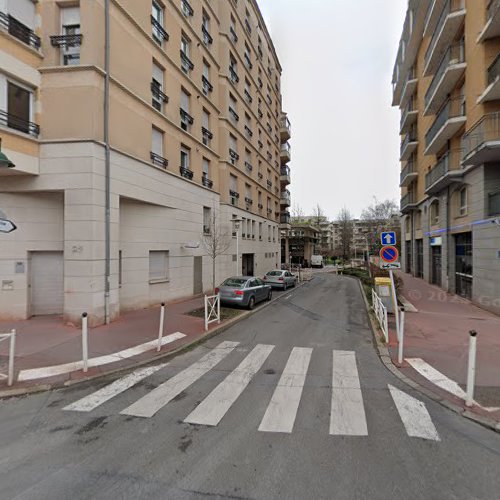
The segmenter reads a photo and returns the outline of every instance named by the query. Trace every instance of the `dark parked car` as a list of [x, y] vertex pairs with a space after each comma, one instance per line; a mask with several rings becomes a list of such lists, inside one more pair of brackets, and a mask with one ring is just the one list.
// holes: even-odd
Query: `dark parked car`
[[261, 279], [253, 277], [244, 276], [240, 277], [232, 277], [227, 279], [216, 289], [216, 293], [220, 293], [221, 303], [241, 306], [253, 309], [256, 303], [266, 300], [271, 300], [272, 296], [272, 290], [271, 286], [265, 284]]

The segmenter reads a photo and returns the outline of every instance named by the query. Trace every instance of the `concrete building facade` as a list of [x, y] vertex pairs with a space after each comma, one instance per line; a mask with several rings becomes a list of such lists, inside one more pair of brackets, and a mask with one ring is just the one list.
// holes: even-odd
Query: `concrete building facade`
[[66, 321], [78, 322], [82, 311], [88, 312], [92, 325], [112, 321], [123, 312], [201, 293], [211, 288], [212, 265], [202, 242], [209, 237], [214, 216], [230, 247], [217, 260], [217, 282], [234, 273], [260, 274], [280, 264], [280, 221], [283, 210], [283, 146], [289, 138], [289, 123], [282, 109], [279, 60], [256, 2], [164, 0], [96, 0], [91, 2], [68, 0], [0, 0], [0, 132], [2, 152], [15, 164], [14, 168], [0, 167], [0, 208], [19, 226], [16, 232], [0, 236], [0, 318], [20, 319], [42, 314], [61, 314]]
[[439, 286], [446, 290], [470, 299], [485, 308], [500, 314], [500, 20], [500, 0], [410, 0], [393, 75], [393, 104], [401, 108], [401, 200], [404, 270]]

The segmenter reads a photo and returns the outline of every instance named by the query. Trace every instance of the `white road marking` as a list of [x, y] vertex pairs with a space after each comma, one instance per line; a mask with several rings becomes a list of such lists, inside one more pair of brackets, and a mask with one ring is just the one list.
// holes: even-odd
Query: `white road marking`
[[[142, 344], [108, 355], [101, 356], [88, 359], [88, 367], [94, 367], [119, 361], [139, 355], [150, 350], [156, 349], [159, 341], [155, 340]], [[75, 362], [52, 366], [40, 368], [23, 370], [19, 372], [18, 380], [21, 381], [31, 380], [59, 375], [83, 369], [83, 361]], [[184, 338], [185, 334], [177, 332], [162, 338], [162, 346], [180, 339]]]
[[367, 425], [356, 361], [355, 353], [351, 351], [341, 351], [333, 350], [333, 359], [332, 394], [330, 422], [330, 435], [341, 435], [364, 436], [368, 435]]
[[249, 383], [252, 378], [259, 370], [275, 346], [269, 345], [257, 344], [254, 348], [246, 357], [235, 370], [228, 375], [191, 413], [184, 421], [188, 423], [205, 425], [216, 426], [224, 416]]
[[286, 300], [290, 299], [292, 296], [292, 294], [291, 294], [287, 296], [286, 295], [285, 300]]
[[439, 436], [426, 407], [424, 403], [396, 388], [391, 385], [388, 385], [390, 392], [398, 411], [407, 433], [411, 437], [417, 437], [429, 440], [440, 441]]
[[157, 371], [167, 366], [167, 363], [139, 369], [117, 380], [97, 391], [63, 408], [63, 410], [70, 411], [89, 412], [116, 396], [122, 393], [144, 379], [148, 377]]
[[164, 406], [213, 368], [229, 354], [230, 354], [239, 343], [226, 341], [221, 343], [192, 365], [179, 373], [122, 411], [121, 414], [142, 417], [152, 417]]
[[410, 358], [406, 360], [415, 370], [434, 384], [462, 399], [466, 399], [466, 394], [456, 382], [450, 379], [427, 363], [419, 358]]
[[312, 352], [312, 348], [308, 348], [294, 347], [290, 356], [261, 423], [258, 431], [291, 433], [293, 428], [301, 397], [306, 376]]

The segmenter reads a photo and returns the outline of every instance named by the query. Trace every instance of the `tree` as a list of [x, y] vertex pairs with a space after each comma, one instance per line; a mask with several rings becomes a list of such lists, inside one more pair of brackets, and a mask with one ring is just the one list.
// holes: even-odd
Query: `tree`
[[208, 256], [212, 259], [212, 287], [215, 294], [216, 282], [216, 261], [217, 257], [225, 253], [230, 248], [232, 239], [230, 231], [228, 229], [221, 226], [218, 215], [215, 209], [213, 207], [208, 226], [204, 226], [204, 232], [202, 238], [203, 246], [207, 252]]
[[368, 242], [371, 253], [378, 253], [381, 247], [380, 238], [380, 234], [382, 231], [390, 229], [395, 230], [399, 230], [399, 225], [395, 226], [395, 219], [399, 212], [398, 206], [394, 200], [379, 201], [375, 196], [373, 199], [373, 203], [363, 210], [360, 218], [365, 222], [365, 226], [368, 230], [367, 237]]
[[321, 227], [321, 224], [327, 222], [327, 219], [322, 208], [321, 207], [318, 203], [313, 209], [312, 224], [316, 227]]
[[348, 260], [351, 256], [351, 248], [354, 230], [353, 218], [352, 215], [346, 207], [341, 209], [341, 210], [337, 218], [338, 230], [339, 228], [340, 247], [342, 255], [343, 261]]
[[294, 203], [292, 210], [292, 217], [295, 222], [301, 222], [304, 218], [304, 212], [302, 208], [298, 203]]

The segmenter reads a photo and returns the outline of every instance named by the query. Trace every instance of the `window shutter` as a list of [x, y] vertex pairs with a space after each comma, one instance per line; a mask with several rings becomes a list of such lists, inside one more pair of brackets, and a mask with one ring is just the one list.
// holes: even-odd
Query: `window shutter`
[[153, 63], [153, 71], [152, 73], [153, 79], [157, 81], [163, 88], [164, 82], [164, 72], [162, 68], [157, 65], [158, 64]]
[[13, 17], [26, 26], [32, 30], [36, 29], [35, 28], [35, 23], [36, 11], [34, 2], [31, 0], [8, 0], [7, 5], [7, 12]]
[[153, 128], [152, 131], [152, 152], [158, 155], [163, 156], [163, 133], [157, 129]]
[[183, 110], [189, 113], [189, 95], [182, 91], [181, 93], [180, 106]]

